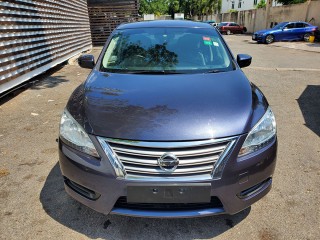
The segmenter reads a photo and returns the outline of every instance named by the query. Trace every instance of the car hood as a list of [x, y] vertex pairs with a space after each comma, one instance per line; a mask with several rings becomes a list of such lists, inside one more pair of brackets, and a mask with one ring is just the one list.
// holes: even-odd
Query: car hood
[[[157, 75], [125, 74], [107, 74], [93, 70], [87, 81], [71, 96], [68, 106], [69, 111], [88, 133], [95, 135], [113, 138], [152, 141], [169, 141], [196, 140], [227, 137], [247, 133], [252, 127], [252, 114], [257, 105], [253, 103], [257, 97], [253, 97], [253, 93], [251, 85], [241, 70], [220, 73]], [[257, 121], [262, 116], [258, 116]]]
[[265, 30], [261, 30], [254, 33], [257, 34], [261, 35], [265, 33], [271, 33], [274, 31], [271, 29], [263, 29]]

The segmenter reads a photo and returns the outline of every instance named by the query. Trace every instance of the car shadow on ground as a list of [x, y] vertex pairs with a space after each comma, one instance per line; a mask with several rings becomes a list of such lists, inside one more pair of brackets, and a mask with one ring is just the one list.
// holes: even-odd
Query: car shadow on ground
[[309, 47], [313, 47], [320, 48], [320, 42], [315, 42], [313, 43], [307, 43], [306, 45]]
[[305, 121], [305, 125], [311, 130], [319, 136], [320, 136], [320, 85], [308, 85], [301, 95], [297, 100]]
[[29, 87], [34, 90], [38, 90], [46, 88], [53, 88], [64, 82], [69, 82], [67, 81], [65, 76], [53, 75], [56, 73], [63, 69], [63, 68], [66, 64], [66, 62], [64, 62], [50, 69], [45, 72], [34, 78], [31, 86]]
[[48, 215], [61, 224], [90, 238], [115, 239], [183, 239], [201, 239], [212, 238], [221, 234], [233, 227], [245, 219], [250, 212], [251, 207], [233, 216], [223, 215], [210, 217], [187, 219], [157, 219], [139, 218], [111, 215], [106, 215], [96, 212], [77, 202], [67, 195], [64, 189], [62, 177], [58, 162], [50, 172], [40, 193], [40, 200], [44, 209]]
[[53, 88], [57, 86], [62, 83], [67, 82], [69, 82], [67, 81], [65, 76], [46, 76], [46, 77], [40, 80], [35, 81], [30, 88], [31, 89], [35, 90], [39, 90], [47, 88]]

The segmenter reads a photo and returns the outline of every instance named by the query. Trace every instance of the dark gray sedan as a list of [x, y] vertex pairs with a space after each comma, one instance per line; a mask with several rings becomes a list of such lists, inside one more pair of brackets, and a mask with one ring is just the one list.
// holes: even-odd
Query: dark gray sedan
[[99, 212], [142, 217], [195, 217], [219, 214], [234, 214], [246, 208], [266, 195], [271, 188], [276, 161], [277, 146], [276, 125], [274, 115], [266, 99], [259, 89], [246, 78], [241, 68], [250, 65], [252, 57], [240, 53], [235, 59], [218, 31], [208, 24], [185, 21], [154, 21], [121, 25], [111, 34], [96, 63], [91, 55], [84, 55], [79, 60], [80, 66], [93, 69], [86, 81], [73, 92], [61, 117], [59, 142], [60, 162], [66, 190], [73, 198]]

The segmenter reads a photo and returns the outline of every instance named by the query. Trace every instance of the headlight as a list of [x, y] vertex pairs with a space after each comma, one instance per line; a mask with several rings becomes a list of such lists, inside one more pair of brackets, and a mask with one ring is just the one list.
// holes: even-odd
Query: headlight
[[239, 153], [239, 156], [243, 156], [256, 151], [264, 147], [271, 142], [275, 138], [276, 134], [276, 123], [274, 115], [272, 111], [269, 107], [264, 115], [259, 121], [252, 129], [249, 133], [245, 140]]
[[68, 145], [82, 152], [86, 153], [95, 157], [99, 157], [99, 156], [91, 140], [88, 135], [84, 130], [70, 114], [67, 110], [65, 110], [62, 115], [60, 125], [60, 136], [63, 141], [64, 142]]

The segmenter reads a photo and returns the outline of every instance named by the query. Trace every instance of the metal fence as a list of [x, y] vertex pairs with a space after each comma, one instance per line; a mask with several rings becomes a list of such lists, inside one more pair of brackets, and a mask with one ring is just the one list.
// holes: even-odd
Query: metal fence
[[0, 94], [20, 84], [79, 53], [92, 47], [91, 42], [90, 29], [87, 6], [87, 0], [0, 0]]
[[93, 45], [103, 45], [106, 41], [111, 32], [119, 25], [125, 22], [132, 22], [138, 20], [138, 11], [139, 5], [138, 0], [88, 0], [88, 6], [89, 16], [90, 20], [91, 34]]

